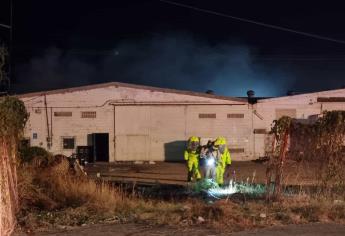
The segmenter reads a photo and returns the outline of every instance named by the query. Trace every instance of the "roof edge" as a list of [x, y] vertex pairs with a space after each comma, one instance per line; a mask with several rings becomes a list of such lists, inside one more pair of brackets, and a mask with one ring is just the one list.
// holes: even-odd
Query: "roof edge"
[[281, 100], [289, 98], [297, 98], [302, 96], [311, 95], [315, 95], [319, 94], [322, 95], [322, 93], [333, 92], [344, 91], [345, 93], [345, 88], [341, 88], [339, 89], [332, 89], [320, 91], [314, 92], [305, 93], [293, 95], [289, 95], [278, 97], [265, 98], [263, 99], [258, 100], [258, 102], [266, 102], [278, 100]]
[[166, 93], [172, 93], [186, 95], [201, 97], [205, 97], [210, 98], [230, 101], [234, 101], [247, 103], [247, 99], [245, 99], [234, 97], [215, 95], [198, 92], [182, 90], [149, 86], [133, 84], [118, 82], [106, 82], [108, 83], [103, 83], [88, 85], [73, 87], [61, 89], [57, 89], [44, 91], [27, 93], [14, 95], [19, 98], [24, 98], [47, 95], [69, 93], [73, 92], [89, 90], [103, 88], [112, 86], [117, 87], [123, 87], [137, 89], [141, 89], [154, 91]]

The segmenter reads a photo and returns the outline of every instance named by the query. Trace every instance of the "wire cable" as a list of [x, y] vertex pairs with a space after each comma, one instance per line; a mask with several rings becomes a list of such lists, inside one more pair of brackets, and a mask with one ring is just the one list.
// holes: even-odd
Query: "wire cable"
[[157, 0], [164, 3], [181, 7], [186, 8], [193, 10], [210, 14], [215, 15], [240, 21], [257, 25], [264, 27], [278, 30], [297, 34], [309, 37], [333, 42], [338, 43], [345, 44], [345, 40], [341, 40], [328, 37], [320, 35], [309, 33], [292, 29], [280, 26], [265, 23], [252, 20], [244, 18], [234, 16], [223, 13], [218, 12], [197, 7], [180, 3], [172, 1], [166, 0]]
[[1, 24], [0, 22], [0, 27], [5, 27], [3, 28], [11, 29], [11, 26], [5, 24]]

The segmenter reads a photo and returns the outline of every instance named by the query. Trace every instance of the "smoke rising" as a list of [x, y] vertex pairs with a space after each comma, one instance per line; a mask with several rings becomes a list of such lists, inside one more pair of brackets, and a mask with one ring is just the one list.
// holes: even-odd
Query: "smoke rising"
[[16, 74], [17, 80], [17, 91], [22, 92], [43, 90], [76, 86], [88, 84], [115, 81], [178, 89], [204, 92], [209, 89], [220, 95], [235, 96], [245, 96], [248, 89], [254, 90], [257, 96], [275, 96], [284, 94], [294, 84], [294, 76], [277, 66], [269, 66], [256, 62], [249, 48], [244, 45], [224, 44], [213, 44], [197, 40], [190, 36], [181, 34], [177, 36], [175, 35], [156, 36], [149, 39], [144, 39], [137, 41], [124, 41], [116, 44], [112, 50], [105, 51], [99, 50], [89, 51], [70, 51], [64, 52], [56, 48], [50, 48], [41, 56], [32, 58], [29, 63], [17, 66]]

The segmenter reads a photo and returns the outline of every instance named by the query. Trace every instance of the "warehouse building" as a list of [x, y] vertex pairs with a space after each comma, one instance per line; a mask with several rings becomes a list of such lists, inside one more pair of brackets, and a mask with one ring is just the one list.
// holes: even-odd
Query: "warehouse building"
[[25, 130], [25, 136], [30, 145], [43, 147], [55, 154], [69, 155], [86, 146], [92, 146], [94, 155], [95, 161], [132, 161], [136, 160], [173, 161], [183, 160], [183, 152], [187, 138], [193, 135], [208, 138], [214, 138], [221, 135], [229, 138], [229, 145], [235, 159], [244, 160], [251, 159], [253, 154], [250, 145], [252, 133], [251, 118], [251, 111], [246, 99], [225, 97], [202, 93], [189, 92], [112, 82], [109, 83], [43, 92], [26, 94], [19, 96], [24, 102], [27, 109], [31, 114]]
[[300, 122], [309, 123], [316, 121], [318, 117], [322, 115], [324, 111], [345, 110], [345, 89], [337, 89], [335, 90], [331, 90], [319, 92], [309, 93], [280, 97], [257, 100], [253, 105], [253, 109], [254, 119], [253, 118], [255, 136], [254, 140], [255, 152], [255, 156], [264, 156], [268, 146], [270, 146], [267, 142], [267, 134], [271, 127], [273, 121], [282, 117], [283, 116], [288, 116], [296, 119]]
[[265, 143], [267, 139], [267, 134], [274, 119], [286, 115], [308, 121], [315, 119], [325, 110], [345, 109], [345, 89], [290, 96], [257, 100], [251, 97], [247, 98], [226, 97], [208, 94], [112, 82], [108, 83], [65, 89], [25, 94], [19, 96], [30, 113], [30, 117], [25, 129], [25, 140], [32, 146], [39, 146], [45, 148], [55, 154], [71, 155], [72, 153], [88, 150], [92, 155], [93, 160], [110, 162], [117, 161], [183, 161], [183, 151], [188, 137], [195, 135], [207, 140], [222, 136], [228, 139], [230, 151], [234, 160], [251, 160], [265, 155]]

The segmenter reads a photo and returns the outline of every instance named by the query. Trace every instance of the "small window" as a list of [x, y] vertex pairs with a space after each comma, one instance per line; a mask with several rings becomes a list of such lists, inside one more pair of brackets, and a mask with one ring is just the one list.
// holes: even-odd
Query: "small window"
[[63, 149], [74, 149], [75, 145], [75, 138], [73, 137], [63, 137]]
[[317, 100], [317, 102], [345, 102], [345, 97], [318, 97]]
[[85, 112], [81, 112], [81, 118], [96, 118], [96, 111], [83, 111]]
[[54, 112], [54, 116], [59, 117], [71, 117], [72, 116], [72, 112]]
[[200, 113], [199, 116], [199, 118], [216, 118], [216, 114], [214, 113]]
[[229, 148], [229, 152], [232, 153], [244, 153], [244, 148]]
[[244, 114], [237, 113], [233, 113], [231, 114], [227, 114], [227, 118], [244, 118]]
[[254, 134], [266, 134], [267, 133], [266, 129], [254, 129]]

